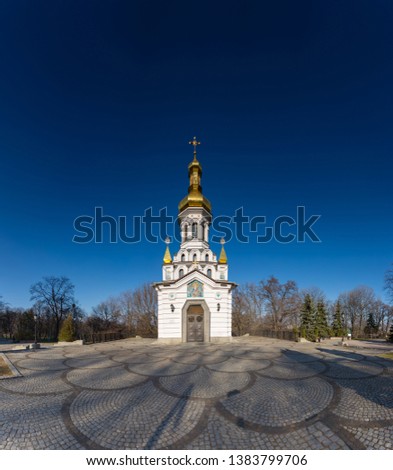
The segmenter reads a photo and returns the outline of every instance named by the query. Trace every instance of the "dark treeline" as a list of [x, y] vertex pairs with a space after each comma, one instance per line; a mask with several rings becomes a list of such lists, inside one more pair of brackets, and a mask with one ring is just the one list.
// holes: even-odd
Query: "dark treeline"
[[350, 333], [353, 338], [385, 338], [393, 340], [393, 269], [389, 269], [385, 275], [385, 289], [389, 303], [384, 302], [376, 296], [374, 291], [368, 286], [360, 286], [346, 292], [341, 293], [334, 301], [328, 300], [323, 292], [318, 288], [299, 290], [296, 282], [291, 280], [283, 283], [273, 276], [256, 284], [247, 284], [239, 287], [234, 291], [233, 300], [232, 330], [234, 335], [240, 336], [246, 334], [257, 335], [266, 330], [279, 331], [293, 331], [298, 335], [312, 341], [325, 337], [336, 336], [344, 336]]
[[[295, 281], [290, 280], [283, 283], [273, 276], [256, 284], [246, 284], [238, 287], [233, 294], [232, 332], [237, 337], [245, 334], [258, 335], [267, 330], [276, 332], [291, 331], [310, 340], [331, 336], [343, 336], [351, 333], [353, 338], [393, 338], [393, 269], [389, 269], [385, 276], [385, 288], [389, 304], [377, 298], [373, 289], [364, 285], [340, 294], [334, 301], [327, 300], [325, 294], [318, 288], [299, 290]], [[147, 284], [103, 301], [86, 313], [79, 307], [74, 295], [74, 286], [68, 278], [49, 276], [32, 285], [30, 289], [32, 307], [27, 309], [10, 307], [0, 296], [0, 337], [12, 339], [16, 341], [24, 340], [53, 341], [59, 340], [88, 339], [103, 333], [120, 334], [126, 336], [157, 337], [157, 297], [153, 287]]]
[[240, 335], [249, 334], [256, 335], [265, 330], [281, 331], [290, 330], [312, 341], [322, 337], [343, 336], [349, 333], [355, 338], [386, 337], [393, 322], [393, 307], [376, 298], [374, 291], [370, 287], [362, 286], [341, 294], [335, 301], [328, 301], [323, 292], [317, 288], [299, 290], [294, 280], [281, 283], [276, 277], [271, 277], [267, 280], [256, 284], [247, 284], [236, 289], [233, 295], [233, 335]]
[[45, 277], [42, 281], [32, 285], [30, 289], [31, 299], [34, 303], [30, 309], [13, 308], [0, 298], [0, 337], [11, 339], [16, 341], [36, 339], [41, 342], [48, 341], [84, 339], [88, 340], [101, 333], [112, 333], [127, 336], [157, 337], [157, 303], [155, 289], [149, 285], [143, 285], [136, 289], [127, 291], [116, 297], [112, 297], [102, 302], [92, 309], [88, 314], [79, 307], [74, 296], [74, 286], [67, 277]]

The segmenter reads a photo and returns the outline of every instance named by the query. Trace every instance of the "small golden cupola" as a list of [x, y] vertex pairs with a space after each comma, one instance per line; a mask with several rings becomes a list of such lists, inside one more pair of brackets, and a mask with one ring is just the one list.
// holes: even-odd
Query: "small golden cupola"
[[219, 258], [219, 263], [222, 264], [227, 264], [227, 257], [226, 252], [224, 248], [225, 241], [223, 238], [220, 240], [221, 246], [221, 250]]
[[185, 198], [183, 198], [179, 204], [178, 208], [180, 213], [185, 209], [189, 207], [202, 207], [211, 213], [211, 204], [209, 200], [202, 194], [201, 179], [202, 175], [202, 167], [196, 156], [196, 147], [201, 144], [195, 138], [188, 143], [194, 146], [194, 151], [193, 153], [194, 157], [192, 162], [188, 166], [189, 183], [188, 194]]
[[165, 241], [166, 245], [166, 249], [164, 254], [163, 261], [164, 264], [168, 264], [172, 263], [172, 257], [170, 253], [169, 246], [170, 240], [168, 236]]

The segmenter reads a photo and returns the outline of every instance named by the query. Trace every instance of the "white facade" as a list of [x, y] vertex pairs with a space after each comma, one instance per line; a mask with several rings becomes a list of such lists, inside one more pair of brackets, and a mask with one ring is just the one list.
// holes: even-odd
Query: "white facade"
[[[232, 289], [237, 285], [228, 281], [228, 266], [225, 251], [223, 245], [219, 259], [211, 250], [209, 244], [209, 230], [212, 217], [210, 202], [202, 195], [201, 180], [202, 169], [196, 158], [196, 153], [194, 150], [194, 161], [189, 164], [190, 184], [188, 194], [181, 202], [179, 206], [179, 218], [182, 240], [179, 251], [172, 258], [167, 247], [162, 268], [162, 281], [154, 284], [158, 295], [158, 338], [167, 341], [191, 342], [228, 341], [232, 336]], [[196, 142], [194, 138], [194, 147]]]
[[[199, 305], [203, 308], [203, 341], [207, 342], [231, 338], [232, 327], [231, 323], [232, 299], [231, 289], [232, 285], [227, 285], [219, 283], [209, 278], [196, 268], [185, 276], [170, 284], [162, 283], [156, 284], [158, 295], [158, 337], [161, 339], [170, 339], [187, 342], [187, 313], [190, 306]], [[194, 281], [198, 281], [202, 287], [202, 296], [188, 297], [189, 286], [196, 282]]]

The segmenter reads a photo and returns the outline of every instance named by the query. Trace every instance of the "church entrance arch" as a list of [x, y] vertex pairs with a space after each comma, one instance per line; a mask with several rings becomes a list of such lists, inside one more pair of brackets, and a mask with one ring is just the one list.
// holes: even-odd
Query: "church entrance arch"
[[182, 310], [182, 342], [210, 342], [210, 312], [205, 301], [204, 300], [198, 301], [187, 300]]

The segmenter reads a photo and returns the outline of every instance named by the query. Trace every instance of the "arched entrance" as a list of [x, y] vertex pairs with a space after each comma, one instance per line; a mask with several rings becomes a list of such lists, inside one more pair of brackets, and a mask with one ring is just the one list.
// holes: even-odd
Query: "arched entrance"
[[210, 312], [205, 300], [187, 300], [184, 305], [182, 311], [182, 342], [210, 342]]
[[203, 309], [201, 305], [190, 305], [187, 310], [187, 342], [204, 342], [204, 313]]

